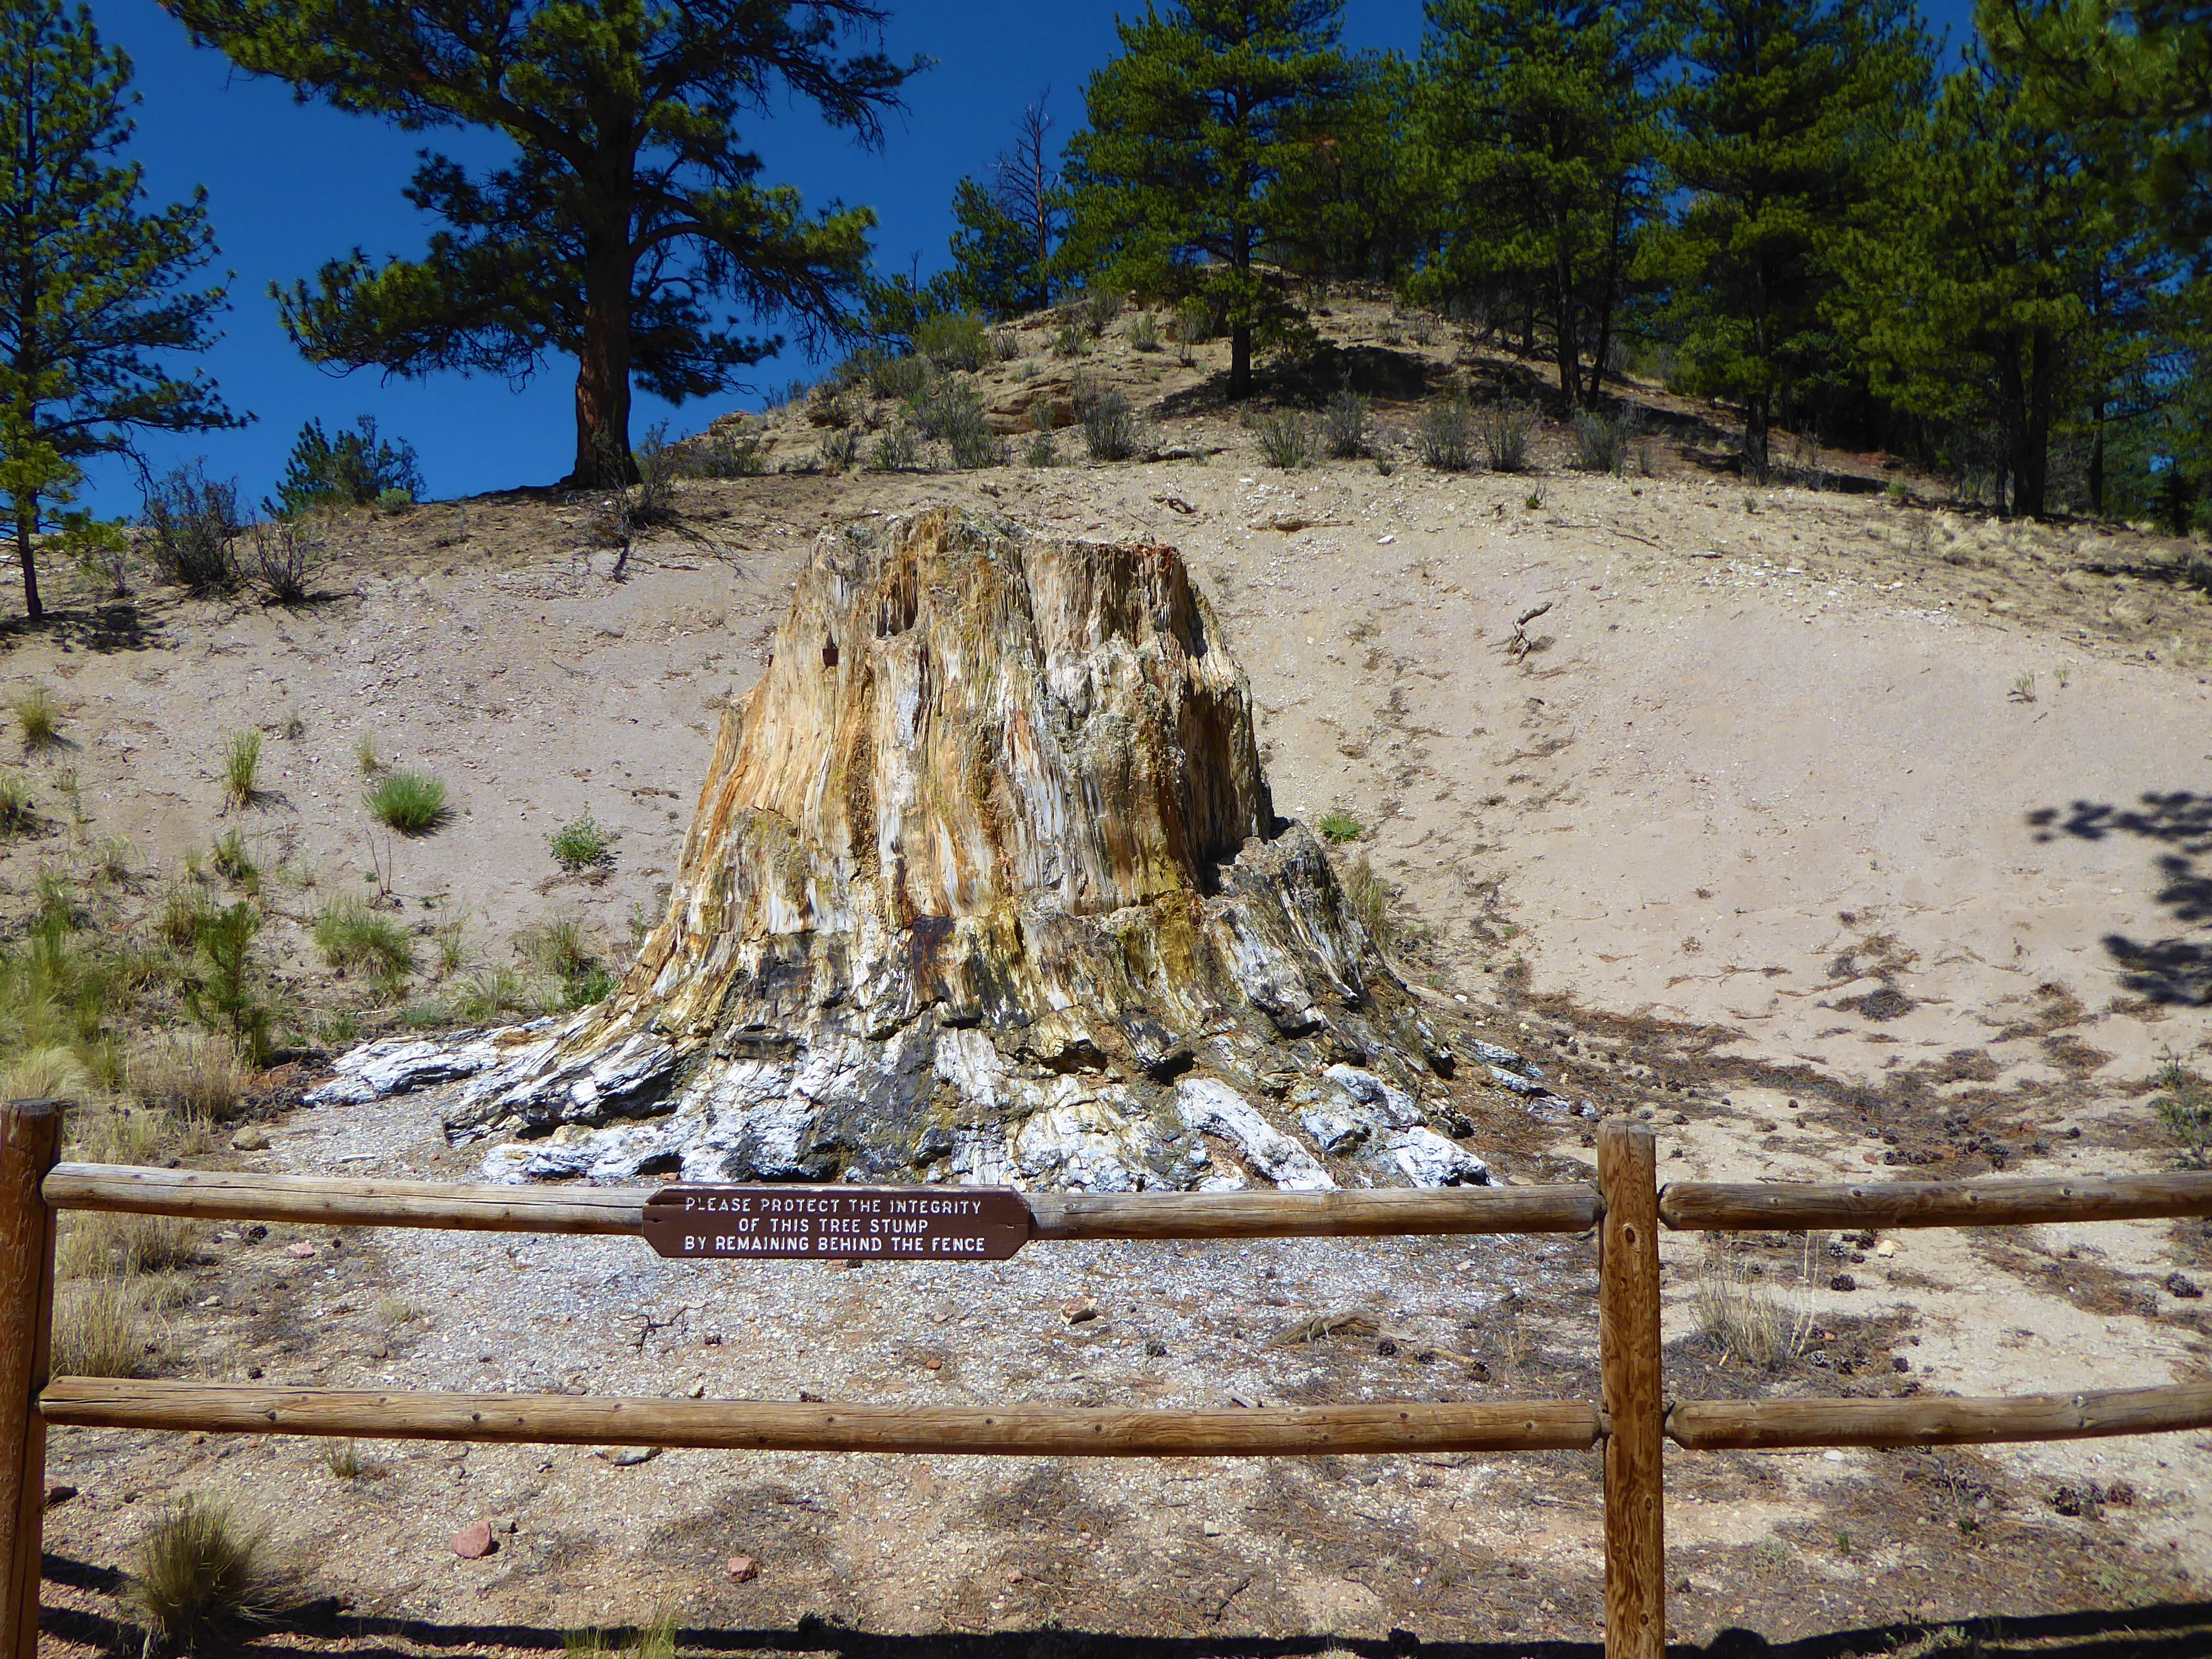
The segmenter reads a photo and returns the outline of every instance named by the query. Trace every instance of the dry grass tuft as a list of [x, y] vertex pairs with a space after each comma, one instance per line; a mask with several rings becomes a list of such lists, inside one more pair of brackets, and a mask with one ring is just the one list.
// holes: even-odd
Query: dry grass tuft
[[[1794, 1306], [1750, 1275], [1746, 1265], [1728, 1259], [1715, 1242], [1697, 1280], [1697, 1309], [1700, 1333], [1728, 1358], [1763, 1370], [1779, 1370], [1804, 1352], [1812, 1330], [1813, 1313], [1808, 1302]], [[1808, 1268], [1813, 1248], [1809, 1236], [1806, 1248]]]
[[53, 1375], [125, 1378], [135, 1375], [146, 1352], [142, 1325], [143, 1299], [135, 1285], [115, 1278], [95, 1278], [56, 1297], [52, 1340], [51, 1369]]
[[238, 1629], [265, 1620], [278, 1606], [283, 1579], [268, 1564], [264, 1534], [243, 1530], [223, 1505], [210, 1498], [188, 1494], [145, 1535], [122, 1591], [123, 1606], [145, 1627], [145, 1650], [212, 1648]]
[[1390, 908], [1392, 897], [1388, 884], [1374, 869], [1364, 855], [1346, 866], [1341, 879], [1347, 908], [1379, 949], [1389, 949], [1396, 934]]
[[665, 1609], [627, 1637], [611, 1635], [598, 1630], [572, 1631], [563, 1636], [565, 1659], [675, 1659], [677, 1650], [674, 1613]]
[[245, 1069], [230, 1042], [211, 1033], [179, 1030], [156, 1037], [131, 1057], [125, 1073], [133, 1092], [147, 1105], [189, 1120], [222, 1121], [235, 1115], [246, 1083]]
[[65, 1221], [57, 1242], [57, 1276], [62, 1279], [115, 1279], [126, 1285], [143, 1274], [167, 1272], [191, 1265], [199, 1258], [201, 1242], [199, 1228], [186, 1218], [93, 1212], [74, 1215]]
[[82, 1061], [67, 1048], [37, 1048], [18, 1055], [0, 1069], [0, 1091], [9, 1100], [57, 1099], [81, 1099], [91, 1088], [91, 1080]]

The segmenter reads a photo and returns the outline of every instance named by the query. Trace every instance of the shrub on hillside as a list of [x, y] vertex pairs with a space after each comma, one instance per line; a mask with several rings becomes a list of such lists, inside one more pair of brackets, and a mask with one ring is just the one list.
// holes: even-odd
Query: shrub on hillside
[[362, 415], [350, 432], [342, 429], [333, 437], [325, 434], [319, 418], [308, 421], [296, 439], [278, 486], [278, 501], [286, 515], [295, 515], [317, 508], [382, 505], [396, 493], [402, 506], [417, 500], [423, 486], [416, 455], [410, 443], [381, 438], [374, 416]]
[[1455, 398], [1431, 403], [1423, 410], [1417, 440], [1420, 458], [1426, 465], [1437, 471], [1462, 472], [1470, 470], [1474, 463], [1474, 422], [1472, 412], [1465, 398]]
[[243, 528], [238, 512], [238, 489], [235, 481], [208, 480], [198, 462], [174, 469], [147, 492], [143, 515], [149, 550], [162, 576], [194, 592], [222, 591], [234, 586], [239, 574], [234, 544]]
[[1076, 413], [1084, 430], [1086, 446], [1092, 459], [1103, 462], [1124, 461], [1136, 456], [1141, 447], [1141, 428], [1133, 405], [1125, 393], [1116, 388], [1091, 389], [1078, 381], [1075, 401]]
[[915, 326], [913, 336], [916, 355], [946, 370], [971, 373], [981, 368], [993, 355], [988, 332], [982, 319], [965, 312], [952, 312], [924, 318]]

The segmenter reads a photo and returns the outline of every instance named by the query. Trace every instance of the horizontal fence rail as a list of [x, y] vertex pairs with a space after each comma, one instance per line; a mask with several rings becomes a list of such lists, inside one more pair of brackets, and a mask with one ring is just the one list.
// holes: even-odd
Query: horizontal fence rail
[[2136, 1389], [1991, 1398], [1821, 1399], [1676, 1402], [1667, 1413], [1666, 1431], [1678, 1444], [1691, 1449], [1753, 1449], [1823, 1447], [1883, 1448], [2066, 1440], [2212, 1428], [2212, 1383], [2189, 1383]]
[[2034, 1224], [2212, 1217], [2212, 1172], [2084, 1179], [2003, 1177], [1968, 1182], [1849, 1183], [1670, 1183], [1660, 1192], [1660, 1218], [1677, 1231], [1792, 1231]]
[[1326, 1406], [1215, 1410], [1122, 1409], [1020, 1405], [983, 1407], [882, 1406], [240, 1387], [64, 1376], [48, 1382], [40, 1407], [49, 1425], [208, 1432], [554, 1443], [635, 1444], [768, 1451], [880, 1452], [1006, 1455], [1200, 1456], [1591, 1449], [1602, 1434], [1595, 1407], [1571, 1401]]
[[[43, 1197], [53, 1207], [219, 1219], [556, 1234], [642, 1235], [646, 1202], [658, 1188], [578, 1187], [550, 1190], [391, 1180], [245, 1174], [63, 1163], [45, 1177]], [[1599, 1194], [1585, 1185], [1296, 1193], [1020, 1194], [1030, 1212], [1031, 1237], [1062, 1240], [1244, 1238], [1294, 1237], [1573, 1233], [1590, 1231], [1601, 1213]]]

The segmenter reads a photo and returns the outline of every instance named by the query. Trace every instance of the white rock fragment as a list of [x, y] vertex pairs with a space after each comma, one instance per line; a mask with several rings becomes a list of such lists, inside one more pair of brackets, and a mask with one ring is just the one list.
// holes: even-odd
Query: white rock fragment
[[1486, 1162], [1445, 1137], [1426, 1127], [1415, 1127], [1394, 1135], [1387, 1144], [1389, 1158], [1413, 1185], [1425, 1188], [1488, 1184], [1489, 1172]]
[[1173, 1100], [1179, 1115], [1191, 1128], [1215, 1133], [1236, 1144], [1249, 1163], [1281, 1190], [1334, 1190], [1337, 1185], [1309, 1152], [1270, 1124], [1241, 1097], [1225, 1085], [1212, 1079], [1187, 1079], [1176, 1084]]

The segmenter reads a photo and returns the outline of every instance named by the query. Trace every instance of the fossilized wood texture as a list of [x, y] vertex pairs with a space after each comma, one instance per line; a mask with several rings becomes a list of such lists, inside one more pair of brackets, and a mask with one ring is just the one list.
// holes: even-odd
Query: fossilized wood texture
[[447, 1044], [380, 1044], [348, 1057], [319, 1099], [356, 1099], [465, 1075], [447, 1127], [454, 1140], [498, 1136], [486, 1165], [495, 1175], [623, 1176], [676, 1169], [692, 1180], [896, 1176], [1103, 1189], [1480, 1182], [1486, 1170], [1421, 1100], [1425, 1079], [1451, 1061], [1348, 908], [1322, 848], [1304, 826], [1276, 818], [1257, 753], [1248, 685], [1173, 549], [1048, 539], [998, 520], [937, 512], [854, 526], [818, 541], [761, 681], [726, 711], [665, 915], [614, 996], [574, 1018]]

